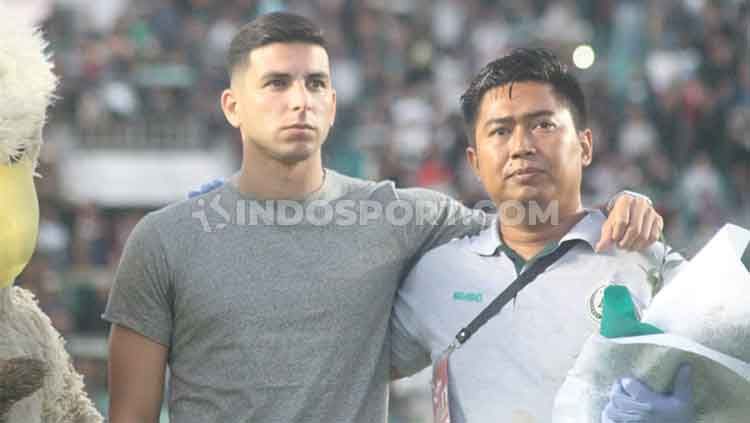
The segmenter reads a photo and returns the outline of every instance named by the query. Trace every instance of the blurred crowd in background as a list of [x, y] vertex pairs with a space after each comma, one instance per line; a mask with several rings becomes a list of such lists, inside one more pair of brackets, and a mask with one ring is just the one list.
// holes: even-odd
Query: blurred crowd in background
[[[100, 318], [120, 252], [132, 227], [149, 209], [142, 206], [110, 208], [91, 202], [73, 202], [61, 195], [61, 180], [57, 175], [66, 150], [229, 150], [238, 166], [241, 148], [238, 134], [226, 124], [218, 104], [219, 92], [228, 85], [224, 53], [238, 28], [261, 13], [285, 9], [311, 17], [323, 27], [330, 46], [334, 86], [337, 90], [338, 112], [336, 126], [324, 148], [326, 166], [357, 177], [395, 180], [399, 186], [423, 186], [446, 192], [471, 206], [486, 196], [464, 161], [465, 140], [458, 99], [471, 78], [486, 63], [516, 47], [543, 46], [557, 53], [583, 83], [589, 104], [595, 156], [584, 177], [585, 204], [600, 204], [620, 189], [632, 189], [650, 196], [666, 221], [666, 239], [689, 257], [726, 221], [750, 228], [750, 3], [742, 0], [709, 1], [703, 0], [618, 1], [612, 0], [401, 0], [110, 0], [98, 2], [79, 0], [47, 0], [41, 16], [62, 81], [48, 127], [38, 183], [42, 211], [38, 252], [18, 283], [33, 290], [58, 329], [67, 337], [98, 406], [106, 408], [105, 323]], [[396, 409], [392, 421], [408, 421]], [[584, 60], [572, 59], [583, 50]]]

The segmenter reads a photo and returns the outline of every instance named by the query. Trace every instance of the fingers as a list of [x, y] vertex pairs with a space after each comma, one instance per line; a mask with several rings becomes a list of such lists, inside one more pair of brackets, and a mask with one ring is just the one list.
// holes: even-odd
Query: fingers
[[658, 240], [663, 229], [663, 218], [658, 214], [649, 201], [645, 198], [631, 195], [626, 193], [617, 198], [607, 219], [602, 227], [599, 241], [595, 247], [597, 253], [606, 250], [615, 242], [619, 248], [634, 251], [642, 251]]
[[624, 392], [631, 398], [637, 401], [647, 401], [652, 398], [656, 395], [647, 385], [636, 379], [632, 378], [622, 378], [621, 381], [621, 385]]
[[641, 415], [625, 413], [615, 407], [611, 401], [606, 406], [602, 412], [601, 419], [601, 423], [641, 423], [645, 422], [644, 418]]
[[209, 192], [215, 189], [223, 184], [223, 181], [219, 180], [220, 179], [216, 179], [212, 181], [201, 186], [200, 191], [203, 193]]
[[620, 380], [615, 382], [610, 390], [610, 400], [602, 412], [601, 419], [602, 423], [627, 423], [645, 422], [644, 418], [651, 412], [651, 406], [637, 401], [629, 397], [623, 388]]
[[602, 414], [601, 422], [633, 422], [694, 421], [692, 405], [692, 370], [689, 364], [682, 363], [674, 377], [672, 394], [662, 394], [655, 392], [646, 384], [632, 377], [626, 377], [618, 380], [610, 390], [609, 401]]
[[673, 385], [673, 396], [685, 402], [691, 402], [692, 396], [692, 367], [687, 363], [682, 363], [676, 375]]
[[628, 250], [633, 250], [635, 246], [642, 237], [644, 230], [647, 209], [650, 209], [650, 205], [645, 200], [633, 198], [628, 196], [630, 200], [630, 219], [624, 236], [619, 240], [618, 245], [621, 248]]
[[611, 237], [613, 241], [618, 242], [622, 240], [625, 234], [627, 228], [631, 220], [631, 207], [633, 199], [628, 195], [621, 195], [615, 203], [613, 209], [608, 218], [608, 221], [612, 220], [613, 228]]
[[602, 227], [599, 241], [595, 247], [595, 252], [600, 252], [604, 251], [621, 239], [624, 235], [630, 220], [630, 209], [631, 197], [628, 195], [620, 195], [615, 202], [607, 218]]
[[664, 228], [664, 221], [661, 215], [660, 215], [654, 211], [655, 215], [656, 215], [656, 219], [649, 235], [650, 245], [660, 239]]
[[224, 181], [220, 179], [216, 179], [207, 184], [208, 188], [207, 192], [208, 191], [215, 189], [223, 185]]
[[607, 249], [613, 244], [612, 239], [613, 224], [609, 223], [612, 222], [608, 219], [602, 226], [600, 237], [599, 241], [595, 247], [595, 252], [599, 253]]
[[647, 199], [626, 194], [620, 196], [614, 205], [610, 218], [613, 226], [611, 238], [620, 248], [633, 251], [641, 251], [647, 248], [658, 239], [663, 228], [663, 219], [656, 211]]
[[224, 181], [220, 179], [215, 179], [210, 182], [202, 185], [198, 190], [191, 190], [188, 194], [188, 198], [192, 198], [199, 195], [207, 193], [223, 185]]
[[653, 209], [649, 209], [645, 214], [644, 218], [643, 231], [634, 244], [633, 249], [636, 251], [643, 251], [656, 241], [660, 232], [656, 230], [658, 225], [658, 221], [661, 217]]
[[631, 398], [625, 394], [618, 394], [611, 397], [611, 401], [614, 407], [619, 410], [628, 414], [639, 415], [648, 414], [652, 410], [652, 406], [650, 404], [637, 401]]

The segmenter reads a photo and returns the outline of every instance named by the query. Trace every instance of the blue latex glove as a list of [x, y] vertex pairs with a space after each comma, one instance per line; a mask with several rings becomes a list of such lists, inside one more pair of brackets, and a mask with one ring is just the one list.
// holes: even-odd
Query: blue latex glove
[[204, 194], [222, 186], [224, 183], [224, 181], [220, 179], [215, 179], [208, 183], [204, 184], [197, 190], [191, 190], [188, 194], [188, 198], [192, 198], [199, 195]]
[[613, 386], [610, 392], [610, 399], [602, 413], [601, 423], [695, 423], [695, 415], [691, 377], [691, 367], [687, 364], [681, 364], [673, 383], [673, 394], [662, 394], [654, 392], [645, 384], [635, 378], [620, 378]]

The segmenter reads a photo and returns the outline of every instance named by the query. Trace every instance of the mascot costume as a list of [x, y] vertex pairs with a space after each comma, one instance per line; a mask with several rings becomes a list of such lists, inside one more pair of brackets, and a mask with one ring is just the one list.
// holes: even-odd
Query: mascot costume
[[64, 423], [69, 422], [92, 423], [102, 422], [102, 418], [84, 391], [82, 377], [75, 371], [60, 335], [52, 326], [50, 320], [39, 308], [32, 293], [12, 284], [29, 260], [35, 247], [38, 225], [38, 204], [33, 179], [35, 167], [42, 141], [41, 134], [47, 108], [51, 102], [57, 81], [52, 71], [52, 65], [44, 51], [46, 44], [41, 35], [22, 19], [16, 19], [5, 6], [0, 5], [0, 16], [6, 17], [0, 28], [0, 423]]

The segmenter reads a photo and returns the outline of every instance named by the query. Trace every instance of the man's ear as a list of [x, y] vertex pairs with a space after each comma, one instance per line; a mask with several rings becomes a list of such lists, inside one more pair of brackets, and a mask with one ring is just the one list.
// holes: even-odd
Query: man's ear
[[585, 129], [579, 133], [579, 140], [581, 147], [581, 160], [583, 167], [588, 167], [591, 163], [593, 159], [593, 144], [592, 131], [589, 129]]
[[332, 106], [333, 110], [332, 111], [331, 126], [332, 128], [335, 122], [337, 108], [336, 105], [336, 99], [337, 101], [336, 93], [335, 89], [332, 89]]
[[477, 179], [480, 180], [480, 176], [479, 161], [476, 145], [469, 145], [466, 149], [465, 153], [467, 161]]
[[240, 128], [240, 108], [237, 99], [234, 94], [231, 87], [224, 90], [221, 95], [220, 100], [221, 107], [227, 121], [235, 128]]

